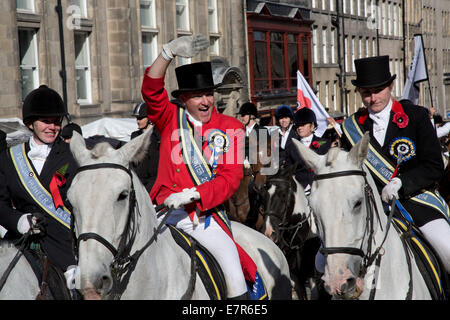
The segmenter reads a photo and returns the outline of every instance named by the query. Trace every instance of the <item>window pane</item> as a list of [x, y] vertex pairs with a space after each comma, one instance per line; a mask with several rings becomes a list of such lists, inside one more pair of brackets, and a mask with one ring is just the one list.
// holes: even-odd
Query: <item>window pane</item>
[[21, 81], [22, 97], [22, 101], [25, 100], [26, 96], [33, 90], [37, 87], [36, 86], [34, 79], [34, 75], [35, 71], [34, 69], [29, 69], [21, 68]]
[[302, 45], [302, 49], [303, 67], [303, 76], [305, 77], [309, 77], [309, 73], [308, 54], [308, 40], [305, 38], [303, 38]]
[[271, 41], [283, 41], [283, 34], [281, 33], [276, 32], [272, 32], [271, 35]]
[[257, 42], [254, 44], [255, 48], [255, 78], [266, 78], [268, 77], [267, 66], [267, 59], [266, 48], [265, 43]]
[[87, 66], [88, 62], [87, 52], [86, 43], [86, 35], [84, 34], [76, 34], [74, 35], [75, 55], [75, 65], [78, 66]]
[[16, 3], [17, 9], [32, 11], [34, 11], [34, 0], [16, 0]]
[[76, 69], [76, 73], [77, 93], [77, 99], [80, 100], [86, 100], [88, 99], [87, 86], [87, 73], [85, 69]]
[[298, 61], [297, 48], [297, 44], [288, 44], [288, 55], [289, 71], [290, 77], [296, 77], [296, 75], [298, 68]]
[[266, 39], [265, 36], [265, 32], [255, 31], [254, 34], [254, 40], [260, 40], [264, 41]]
[[77, 6], [79, 9], [80, 10], [76, 13], [79, 14], [83, 17], [85, 18], [87, 17], [87, 13], [86, 0], [71, 0], [72, 5]]
[[[271, 74], [273, 81], [273, 88], [286, 88], [286, 83], [284, 79], [286, 77], [285, 70], [285, 59], [283, 49], [283, 43], [273, 42], [271, 44]], [[279, 79], [282, 78], [283, 80]]]
[[38, 74], [37, 57], [36, 32], [33, 30], [18, 30], [19, 40], [20, 68], [21, 76], [22, 100], [34, 89], [38, 86]]
[[141, 25], [144, 26], [155, 28], [156, 27], [155, 18], [155, 14], [154, 1], [152, 0], [141, 0], [140, 3], [140, 9]]
[[142, 33], [142, 48], [143, 62], [144, 68], [148, 67], [149, 66], [153, 63], [157, 56], [157, 36], [156, 34], [148, 33]]
[[209, 0], [208, 3], [209, 24], [209, 31], [213, 33], [217, 33], [218, 31], [217, 12], [217, 1], [215, 0]]
[[180, 30], [189, 30], [189, 8], [188, 1], [186, 0], [176, 0], [176, 9], [177, 29]]

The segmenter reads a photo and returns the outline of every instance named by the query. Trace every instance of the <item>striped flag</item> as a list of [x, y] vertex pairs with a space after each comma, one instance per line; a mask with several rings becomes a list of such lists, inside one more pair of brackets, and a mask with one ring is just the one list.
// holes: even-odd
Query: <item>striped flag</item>
[[327, 118], [331, 118], [330, 117], [324, 107], [323, 107], [306, 80], [300, 72], [301, 71], [297, 71], [297, 110], [306, 107], [312, 109], [315, 114], [317, 121], [318, 128], [316, 130], [314, 134], [321, 138], [327, 128], [328, 124]]
[[401, 99], [407, 99], [411, 101], [415, 104], [418, 104], [419, 94], [419, 83], [428, 79], [427, 69], [424, 51], [422, 35], [420, 34], [415, 34], [414, 39], [414, 53], [407, 78], [405, 82], [403, 94]]

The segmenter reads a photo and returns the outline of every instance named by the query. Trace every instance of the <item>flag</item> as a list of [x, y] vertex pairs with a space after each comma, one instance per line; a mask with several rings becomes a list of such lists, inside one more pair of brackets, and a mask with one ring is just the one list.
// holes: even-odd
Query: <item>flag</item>
[[[316, 96], [306, 80], [300, 72], [301, 71], [297, 71], [297, 110], [306, 107], [311, 109], [315, 114], [318, 126], [314, 134], [321, 138], [327, 128], [329, 115]], [[338, 132], [340, 131], [340, 127], [335, 127]]]
[[405, 82], [403, 94], [401, 99], [407, 99], [411, 101], [415, 104], [418, 104], [419, 94], [419, 88], [418, 83], [423, 81], [428, 80], [427, 68], [426, 63], [424, 52], [422, 35], [417, 33], [414, 37], [414, 53], [409, 70], [408, 76]]

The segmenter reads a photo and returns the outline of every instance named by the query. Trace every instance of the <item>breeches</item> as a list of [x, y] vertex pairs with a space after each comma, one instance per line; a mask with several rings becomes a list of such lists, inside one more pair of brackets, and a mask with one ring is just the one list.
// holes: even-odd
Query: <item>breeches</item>
[[427, 241], [428, 241], [439, 256], [440, 259], [443, 263], [446, 269], [447, 273], [450, 273], [450, 226], [448, 222], [443, 219], [437, 219], [427, 223], [419, 228], [422, 233]]
[[227, 287], [227, 293], [228, 297], [233, 297], [241, 295], [247, 292], [247, 288], [244, 276], [242, 270], [238, 253], [235, 243], [226, 233], [215, 220], [211, 217], [209, 226], [205, 229], [205, 216], [199, 217], [199, 223], [195, 226], [185, 210], [173, 210], [166, 223], [173, 225], [182, 230], [193, 237], [213, 255], [222, 269], [225, 279]]

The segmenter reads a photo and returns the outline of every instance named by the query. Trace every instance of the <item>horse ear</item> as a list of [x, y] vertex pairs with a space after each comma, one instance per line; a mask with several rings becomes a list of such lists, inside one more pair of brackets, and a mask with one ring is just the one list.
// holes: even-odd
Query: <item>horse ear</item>
[[355, 145], [353, 147], [350, 151], [348, 156], [350, 160], [354, 163], [359, 166], [362, 166], [363, 161], [365, 160], [369, 149], [369, 145], [370, 139], [369, 132], [365, 132], [365, 133], [362, 139]]
[[324, 156], [319, 155], [307, 147], [302, 144], [301, 142], [296, 139], [292, 139], [292, 141], [296, 147], [300, 155], [305, 162], [308, 167], [312, 168], [315, 172], [319, 172], [319, 170], [323, 165], [325, 160]]
[[77, 132], [73, 130], [73, 135], [70, 141], [70, 149], [75, 159], [79, 165], [83, 163], [85, 159], [89, 158], [89, 151], [86, 147], [85, 141], [83, 137]]
[[150, 144], [150, 137], [154, 129], [153, 127], [144, 131], [144, 133], [133, 139], [132, 139], [120, 148], [118, 151], [121, 154], [122, 158], [126, 160], [126, 162], [131, 162], [138, 163], [146, 156], [148, 148]]

